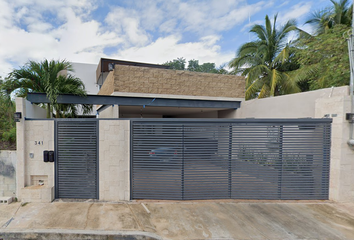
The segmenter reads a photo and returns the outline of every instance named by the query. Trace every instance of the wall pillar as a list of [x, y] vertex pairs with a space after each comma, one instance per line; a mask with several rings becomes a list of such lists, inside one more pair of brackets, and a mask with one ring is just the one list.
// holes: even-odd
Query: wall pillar
[[347, 144], [349, 137], [349, 123], [345, 118], [345, 114], [350, 111], [350, 96], [341, 96], [339, 97], [322, 98], [316, 100], [316, 118], [330, 117], [333, 118], [331, 140], [331, 149], [330, 172], [330, 178], [329, 199], [334, 201], [343, 202], [354, 202], [354, 151]]
[[26, 169], [25, 162], [25, 130], [25, 124], [26, 108], [25, 99], [21, 98], [16, 98], [16, 112], [21, 112], [22, 116], [19, 123], [18, 121], [16, 124], [17, 133], [16, 131], [17, 152], [16, 173], [16, 191], [18, 199], [21, 199], [21, 189], [26, 186], [25, 185], [25, 167]]

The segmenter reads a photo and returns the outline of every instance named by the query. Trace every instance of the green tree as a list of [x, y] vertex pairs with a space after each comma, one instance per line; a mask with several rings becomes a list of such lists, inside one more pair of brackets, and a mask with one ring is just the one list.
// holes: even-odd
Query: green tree
[[188, 61], [188, 65], [187, 70], [192, 71], [194, 71], [199, 72], [200, 70], [199, 60], [191, 59], [193, 60], [190, 60]]
[[349, 0], [342, 0], [338, 1], [330, 0], [332, 4], [331, 6], [322, 10], [316, 11], [312, 14], [312, 17], [305, 24], [312, 24], [315, 28], [315, 34], [317, 35], [325, 33], [330, 29], [339, 24], [349, 26], [351, 26], [352, 12], [352, 6]]
[[228, 74], [228, 71], [224, 69], [224, 66], [220, 66], [219, 68], [216, 68], [215, 63], [209, 63], [211, 62], [204, 63], [200, 65], [198, 60], [193, 59], [188, 61], [188, 66], [186, 69], [185, 65], [186, 61], [185, 58], [178, 58], [171, 61], [169, 61], [162, 64], [165, 65], [170, 66], [171, 69], [180, 70], [186, 70], [196, 72], [214, 73], [221, 74]]
[[300, 89], [293, 77], [288, 72], [295, 69], [299, 66], [294, 59], [294, 54], [295, 50], [291, 43], [287, 43], [287, 37], [290, 32], [297, 31], [296, 22], [291, 19], [282, 26], [277, 26], [277, 15], [275, 15], [272, 23], [266, 14], [265, 21], [265, 25], [256, 24], [251, 28], [250, 32], [256, 34], [257, 40], [243, 44], [238, 50], [235, 58], [230, 61], [229, 66], [233, 69], [233, 73], [240, 73], [246, 77], [246, 99], [256, 98], [260, 98], [298, 92]]
[[[55, 113], [56, 117], [61, 117], [68, 116], [73, 117], [76, 115], [78, 106], [73, 104], [57, 104], [57, 98], [59, 94], [72, 94], [80, 96], [86, 96], [86, 93], [84, 83], [78, 78], [70, 74], [68, 71], [73, 71], [71, 64], [65, 60], [50, 60], [52, 61], [45, 60], [41, 62], [29, 61], [22, 67], [13, 71], [9, 75], [9, 79], [4, 88], [7, 93], [17, 90], [16, 92], [17, 96], [26, 97], [28, 92], [33, 92], [46, 93], [47, 97], [50, 101], [47, 105], [47, 117], [50, 117], [51, 113]], [[83, 113], [86, 114], [92, 110], [92, 105], [82, 105]]]
[[16, 126], [14, 121], [15, 105], [10, 96], [5, 90], [2, 90], [5, 81], [0, 77], [0, 90], [1, 88], [0, 95], [0, 149], [8, 149], [15, 148], [16, 134]]
[[325, 33], [306, 39], [299, 40], [298, 47], [296, 54], [296, 58], [301, 67], [298, 70], [294, 71], [297, 81], [301, 83], [302, 89], [304, 91], [330, 87], [348, 85], [350, 80], [349, 60], [347, 40], [345, 38], [345, 33], [349, 31], [350, 27], [338, 24], [331, 28]]
[[185, 65], [186, 61], [185, 58], [181, 57], [183, 58], [172, 59], [174, 60], [163, 63], [163, 65], [170, 66], [171, 69], [178, 70], [185, 70]]

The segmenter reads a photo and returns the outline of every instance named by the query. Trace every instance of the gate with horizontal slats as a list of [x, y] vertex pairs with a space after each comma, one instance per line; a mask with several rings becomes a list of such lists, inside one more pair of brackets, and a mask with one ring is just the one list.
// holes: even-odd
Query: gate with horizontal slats
[[98, 199], [98, 127], [98, 120], [66, 119], [57, 119], [56, 122], [56, 198], [70, 198], [93, 199]]
[[328, 199], [330, 146], [331, 119], [269, 119], [265, 120], [249, 119], [187, 120], [175, 119], [149, 120], [144, 119], [131, 121], [131, 193], [132, 199], [173, 199], [177, 200], [202, 199]]

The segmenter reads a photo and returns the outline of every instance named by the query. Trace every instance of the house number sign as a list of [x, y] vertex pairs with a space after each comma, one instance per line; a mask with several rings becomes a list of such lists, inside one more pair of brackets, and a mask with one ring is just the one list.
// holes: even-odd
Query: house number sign
[[35, 145], [43, 145], [43, 141], [35, 141]]

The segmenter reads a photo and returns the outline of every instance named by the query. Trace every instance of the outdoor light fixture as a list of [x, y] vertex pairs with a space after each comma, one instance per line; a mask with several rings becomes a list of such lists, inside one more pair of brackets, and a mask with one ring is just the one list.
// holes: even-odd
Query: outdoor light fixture
[[113, 71], [114, 69], [114, 63], [109, 63], [108, 65], [108, 69], [109, 71]]
[[20, 120], [22, 117], [22, 116], [21, 112], [15, 112], [14, 115], [15, 122], [20, 122]]
[[354, 123], [354, 113], [346, 113], [346, 121], [347, 119], [350, 123]]

